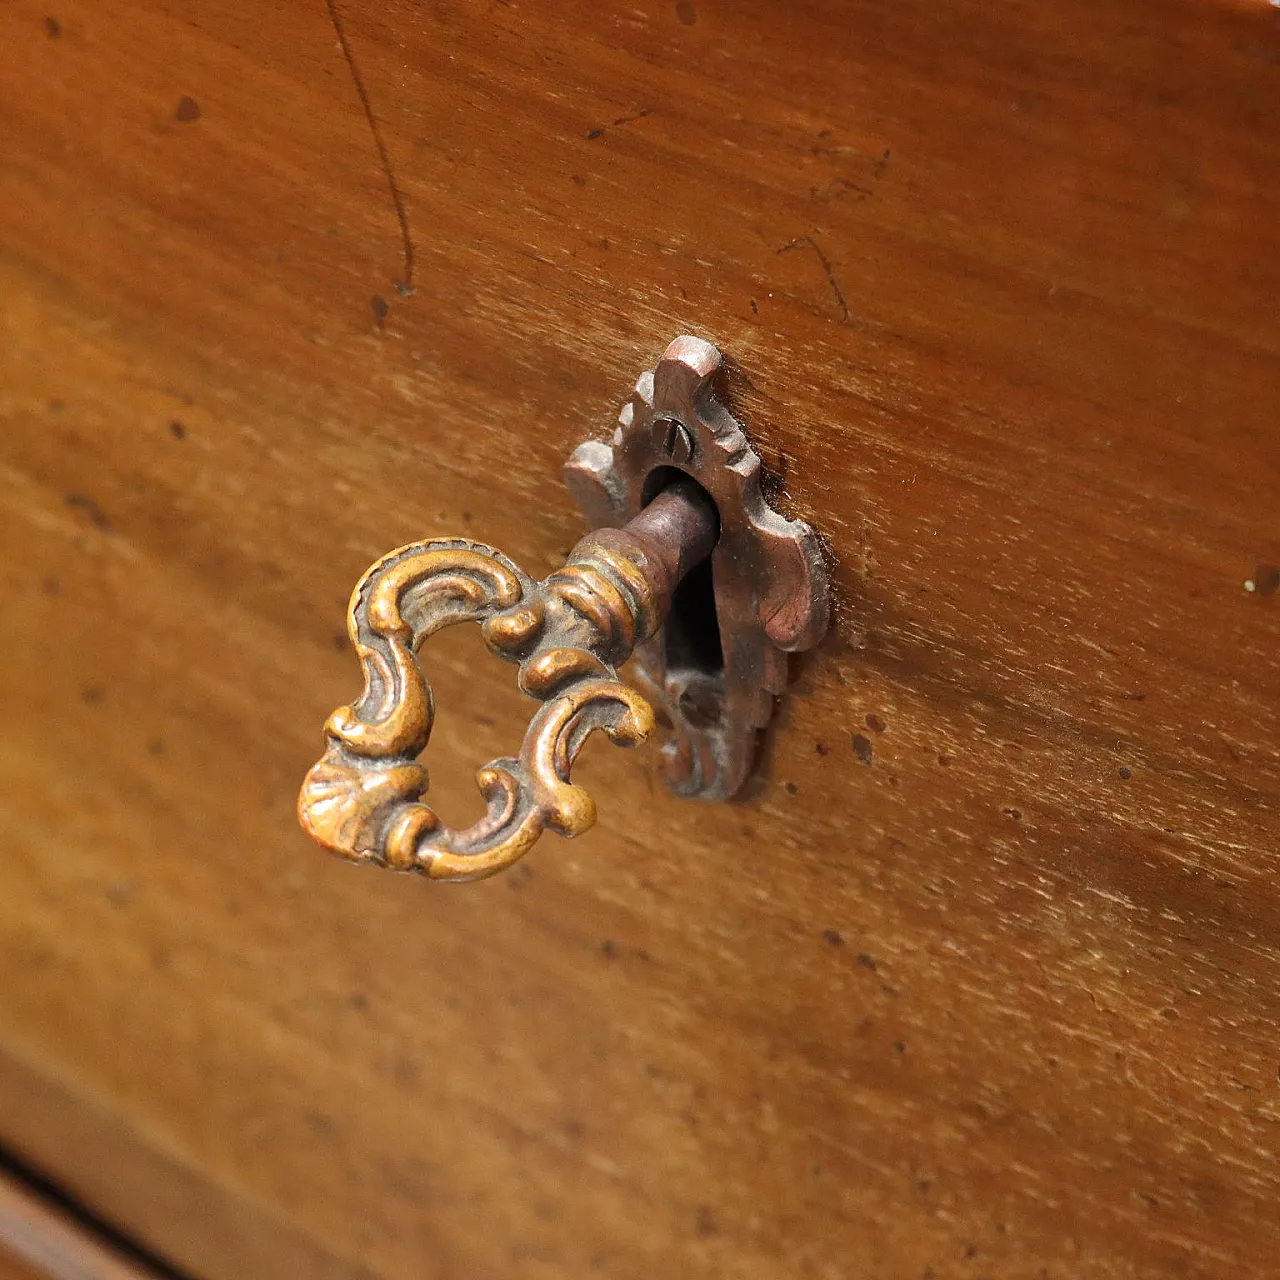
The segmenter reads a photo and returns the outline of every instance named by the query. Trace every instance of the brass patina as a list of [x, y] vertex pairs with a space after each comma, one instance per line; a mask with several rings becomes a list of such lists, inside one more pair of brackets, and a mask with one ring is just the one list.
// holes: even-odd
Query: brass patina
[[[446, 880], [475, 880], [494, 874], [520, 859], [546, 829], [574, 837], [596, 820], [594, 800], [570, 781], [571, 767], [590, 733], [599, 728], [617, 745], [635, 746], [654, 730], [656, 700], [673, 729], [666, 751], [668, 777], [677, 792], [726, 799], [742, 788], [754, 763], [758, 735], [786, 681], [785, 651], [814, 644], [826, 627], [825, 576], [816, 541], [807, 526], [778, 517], [759, 494], [760, 463], [735, 420], [711, 394], [720, 353], [697, 338], [672, 342], [654, 373], [643, 375], [611, 445], [588, 443], [576, 451], [567, 469], [569, 483], [599, 527], [575, 546], [564, 567], [537, 583], [492, 547], [462, 539], [437, 539], [405, 546], [374, 563], [352, 593], [348, 628], [366, 677], [362, 697], [328, 718], [326, 753], [306, 776], [297, 807], [302, 825], [322, 845], [349, 858]], [[519, 666], [519, 687], [542, 704], [533, 715], [518, 757], [494, 760], [476, 775], [487, 813], [466, 829], [451, 828], [424, 801], [429, 775], [418, 758], [428, 744], [433, 720], [432, 692], [416, 656], [419, 645], [446, 626], [477, 621], [490, 651]], [[718, 628], [717, 659], [699, 666], [673, 661], [663, 633], [678, 586], [710, 556], [714, 604], [708, 625]], [[635, 653], [643, 695], [618, 680], [618, 668]]]

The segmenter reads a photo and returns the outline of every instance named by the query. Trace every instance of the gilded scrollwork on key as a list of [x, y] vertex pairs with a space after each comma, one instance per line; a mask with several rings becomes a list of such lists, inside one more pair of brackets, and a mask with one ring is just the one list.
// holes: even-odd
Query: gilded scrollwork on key
[[[479, 543], [440, 539], [403, 547], [375, 563], [360, 580], [351, 599], [348, 630], [364, 672], [365, 688], [357, 701], [334, 712], [326, 724], [327, 751], [304, 780], [298, 807], [301, 824], [320, 844], [351, 859], [449, 880], [474, 880], [496, 873], [522, 857], [546, 829], [572, 837], [593, 825], [597, 811], [589, 795], [570, 781], [572, 765], [592, 731], [601, 730], [617, 745], [635, 746], [651, 733], [655, 717], [646, 699], [616, 679], [616, 668], [660, 621], [662, 606], [643, 553], [629, 548], [619, 534], [620, 548], [585, 539], [564, 568], [536, 583], [500, 553]], [[431, 737], [433, 696], [416, 651], [435, 631], [460, 622], [478, 622], [490, 651], [520, 665], [519, 687], [543, 703], [533, 716], [518, 757], [494, 760], [476, 774], [487, 812], [468, 828], [452, 829], [427, 804], [428, 770], [418, 758]]]

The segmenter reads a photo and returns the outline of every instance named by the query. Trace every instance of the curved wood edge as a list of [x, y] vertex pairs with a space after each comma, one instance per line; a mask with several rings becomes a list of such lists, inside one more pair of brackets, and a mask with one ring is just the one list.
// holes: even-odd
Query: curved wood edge
[[[0, 1280], [22, 1280], [26, 1277], [42, 1276], [54, 1280], [163, 1280], [162, 1273], [127, 1259], [76, 1221], [66, 1212], [9, 1175], [0, 1172]], [[30, 1265], [19, 1269], [7, 1265], [6, 1253]]]

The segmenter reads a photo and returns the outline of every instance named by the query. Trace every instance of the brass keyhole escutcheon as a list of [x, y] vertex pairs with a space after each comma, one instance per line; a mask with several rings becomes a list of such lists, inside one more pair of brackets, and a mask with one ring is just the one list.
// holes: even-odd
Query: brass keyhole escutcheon
[[[675, 792], [705, 799], [730, 799], [753, 771], [758, 739], [786, 685], [786, 653], [816, 644], [828, 625], [826, 574], [816, 537], [804, 523], [786, 520], [766, 504], [760, 490], [760, 462], [735, 419], [713, 394], [720, 353], [701, 339], [684, 336], [673, 341], [654, 370], [641, 376], [610, 443], [588, 442], [574, 451], [565, 477], [595, 531], [576, 545], [563, 568], [536, 583], [497, 550], [465, 539], [436, 539], [399, 548], [372, 565], [353, 592], [348, 629], [366, 677], [362, 697], [332, 714], [326, 725], [326, 752], [305, 778], [298, 805], [301, 824], [319, 843], [349, 858], [452, 880], [482, 879], [516, 862], [547, 829], [572, 837], [594, 824], [595, 803], [569, 780], [573, 763], [590, 733], [600, 729], [618, 745], [635, 745], [653, 732], [656, 704], [672, 731], [663, 749], [665, 773]], [[450, 828], [425, 801], [428, 774], [418, 758], [430, 738], [434, 703], [416, 651], [434, 632], [461, 621], [478, 622], [490, 652], [519, 666], [519, 688], [539, 701], [518, 757], [495, 760], [477, 773], [486, 815], [466, 828]], [[638, 691], [619, 680], [616, 669], [635, 654]]]

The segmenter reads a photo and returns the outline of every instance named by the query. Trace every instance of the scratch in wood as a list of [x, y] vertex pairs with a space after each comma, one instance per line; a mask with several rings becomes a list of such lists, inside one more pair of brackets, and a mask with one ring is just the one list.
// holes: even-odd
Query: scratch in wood
[[823, 187], [814, 186], [810, 188], [810, 195], [814, 200], [827, 199], [834, 199], [848, 192], [854, 193], [859, 201], [872, 198], [875, 193], [869, 188], [858, 184], [847, 178], [836, 178]]
[[809, 248], [815, 253], [822, 267], [836, 301], [842, 312], [842, 323], [848, 323], [851, 317], [851, 313], [828, 258], [816, 240], [811, 235], [804, 235], [795, 238], [775, 251], [780, 255], [796, 249]]
[[[647, 108], [634, 115], [619, 118], [613, 121], [611, 127], [615, 128], [642, 120], [651, 114], [653, 109]], [[588, 132], [586, 136], [588, 140], [593, 140], [602, 136], [606, 131], [606, 126], [601, 126]]]
[[347, 38], [344, 26], [335, 0], [323, 0], [362, 107], [388, 187], [400, 230], [403, 255], [403, 278], [393, 282], [400, 296], [408, 296], [413, 293], [414, 252], [405, 203], [396, 179], [367, 88]]
[[64, 495], [64, 502], [68, 507], [77, 508], [84, 511], [95, 528], [105, 531], [109, 530], [110, 523], [105, 513], [99, 504], [89, 495], [77, 492], [72, 492]]

